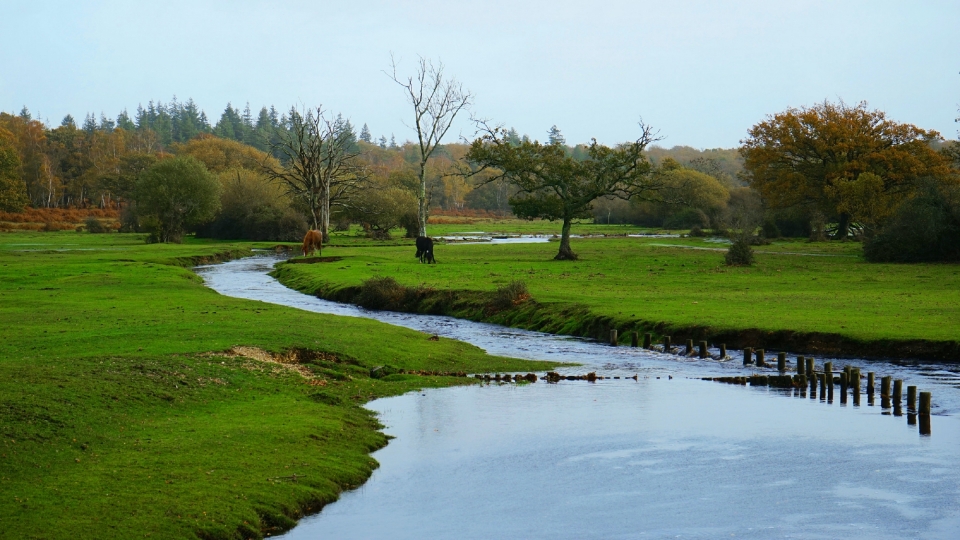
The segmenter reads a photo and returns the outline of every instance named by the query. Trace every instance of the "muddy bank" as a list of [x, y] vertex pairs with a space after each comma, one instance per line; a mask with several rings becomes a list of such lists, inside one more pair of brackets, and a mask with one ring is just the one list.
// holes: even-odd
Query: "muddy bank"
[[960, 341], [903, 340], [862, 341], [841, 334], [784, 330], [740, 329], [721, 329], [703, 326], [682, 326], [665, 322], [610, 317], [592, 313], [586, 305], [576, 304], [541, 303], [522, 293], [502, 290], [495, 292], [438, 290], [427, 287], [405, 287], [388, 278], [372, 279], [359, 286], [336, 288], [324, 283], [306, 282], [284, 268], [281, 263], [271, 274], [287, 287], [328, 300], [358, 305], [370, 309], [449, 316], [475, 321], [556, 334], [607, 340], [611, 330], [617, 330], [622, 344], [629, 344], [631, 332], [650, 333], [655, 344], [664, 336], [670, 336], [676, 346], [688, 339], [716, 344], [725, 343], [730, 350], [751, 347], [803, 355], [876, 359], [932, 360], [953, 363], [960, 359]]

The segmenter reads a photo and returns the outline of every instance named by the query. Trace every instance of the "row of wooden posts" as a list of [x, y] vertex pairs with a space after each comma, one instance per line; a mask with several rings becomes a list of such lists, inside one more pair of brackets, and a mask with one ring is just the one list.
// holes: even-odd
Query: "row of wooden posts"
[[[841, 391], [840, 400], [842, 404], [847, 402], [848, 387], [852, 393], [854, 405], [859, 406], [862, 381], [860, 368], [847, 365], [837, 377], [833, 376], [833, 362], [824, 362], [822, 372], [816, 372], [815, 358], [798, 356], [796, 364], [796, 376], [770, 377], [766, 376], [714, 378], [714, 380], [735, 379], [742, 384], [749, 380], [752, 385], [795, 387], [804, 389], [809, 385], [811, 393], [815, 396], [819, 382], [821, 399], [833, 400], [834, 386], [839, 384]], [[930, 435], [931, 392], [917, 392], [917, 387], [910, 385], [907, 389], [908, 422], [912, 424], [917, 413], [920, 418], [920, 434]], [[903, 380], [899, 379], [893, 380], [891, 376], [883, 376], [881, 380], [881, 391], [882, 407], [888, 409], [892, 404], [898, 417], [902, 402]], [[744, 351], [743, 365], [767, 366], [764, 350], [747, 347]], [[683, 356], [709, 357], [707, 341], [700, 341], [695, 348], [693, 339], [687, 339]], [[867, 388], [868, 400], [872, 406], [876, 385], [876, 376], [874, 372], [867, 372]], [[780, 351], [777, 355], [777, 370], [783, 374], [787, 371], [786, 353]], [[672, 353], [671, 336], [663, 336], [663, 352]], [[652, 333], [645, 333], [643, 337], [643, 348], [652, 349]], [[640, 339], [638, 332], [631, 332], [631, 347], [638, 347]], [[614, 346], [618, 345], [617, 330], [611, 329], [609, 343]], [[719, 359], [727, 358], [726, 344], [719, 344]]]
[[[683, 355], [688, 356], [698, 356], [701, 358], [709, 358], [707, 341], [700, 341], [696, 348], [692, 339], [687, 339]], [[645, 349], [652, 349], [652, 333], [644, 333], [642, 347]], [[663, 352], [672, 352], [673, 348], [670, 336], [663, 336]], [[615, 329], [610, 329], [609, 343], [614, 346], [618, 346], [618, 331]], [[631, 346], [636, 347], [640, 346], [640, 337], [638, 332], [631, 332]], [[725, 344], [719, 344], [720, 351], [719, 358], [721, 359], [726, 358], [727, 353]]]

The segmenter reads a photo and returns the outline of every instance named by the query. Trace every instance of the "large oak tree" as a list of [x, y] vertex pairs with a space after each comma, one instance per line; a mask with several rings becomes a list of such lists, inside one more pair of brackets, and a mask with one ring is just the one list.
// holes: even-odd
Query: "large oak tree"
[[594, 139], [587, 149], [586, 159], [575, 159], [560, 138], [553, 138], [552, 145], [526, 140], [511, 142], [503, 128], [484, 128], [485, 134], [473, 142], [465, 158], [474, 168], [473, 175], [483, 171], [492, 172], [485, 177], [485, 183], [504, 179], [514, 184], [519, 192], [508, 201], [518, 218], [560, 220], [562, 224], [560, 247], [555, 260], [575, 260], [577, 256], [570, 247], [570, 227], [574, 219], [591, 217], [592, 202], [601, 197], [610, 196], [625, 199], [636, 197], [653, 198], [663, 186], [662, 180], [651, 174], [652, 166], [643, 154], [644, 149], [657, 139], [650, 127], [641, 124], [641, 136], [635, 141], [612, 148], [599, 144]]
[[930, 143], [940, 138], [939, 133], [888, 120], [882, 111], [869, 110], [864, 102], [851, 107], [841, 101], [837, 104], [826, 102], [810, 108], [790, 109], [772, 116], [752, 127], [740, 149], [747, 179], [752, 187], [760, 192], [766, 204], [773, 208], [805, 207], [820, 212], [838, 222], [837, 238], [846, 238], [851, 221], [859, 221], [867, 225], [878, 225], [907, 197], [912, 194], [923, 179], [931, 177], [945, 179], [951, 175], [947, 160], [932, 148]]

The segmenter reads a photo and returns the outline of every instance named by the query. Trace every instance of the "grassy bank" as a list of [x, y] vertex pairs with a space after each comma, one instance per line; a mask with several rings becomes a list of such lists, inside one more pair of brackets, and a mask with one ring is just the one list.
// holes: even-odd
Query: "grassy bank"
[[289, 527], [298, 516], [335, 499], [342, 490], [361, 484], [377, 464], [367, 453], [387, 443], [374, 417], [359, 406], [372, 398], [402, 393], [416, 388], [465, 383], [464, 378], [399, 374], [371, 379], [370, 368], [387, 364], [399, 369], [438, 372], [542, 369], [545, 365], [489, 356], [472, 346], [366, 320], [314, 314], [263, 303], [223, 297], [204, 287], [188, 265], [248, 254], [251, 245], [193, 241], [180, 246], [147, 245], [136, 235], [70, 233], [0, 233], [0, 430], [0, 522], [3, 536], [22, 538], [254, 538]]
[[[552, 261], [558, 244], [442, 245], [437, 248], [438, 265], [418, 265], [409, 246], [329, 248], [324, 254], [344, 257], [334, 264], [284, 265], [276, 274], [282, 282], [299, 290], [342, 300], [355, 298], [363, 281], [378, 276], [394, 277], [400, 284], [420, 291], [420, 301], [411, 309], [438, 312], [552, 332], [601, 337], [610, 329], [652, 331], [660, 335], [723, 341], [729, 345], [780, 348], [802, 353], [955, 359], [960, 352], [960, 267], [951, 264], [889, 265], [864, 263], [858, 243], [810, 243], [803, 241], [782, 241], [756, 248], [757, 264], [747, 269], [723, 266], [724, 245], [694, 238], [593, 238], [573, 241], [581, 260], [574, 262]], [[513, 280], [523, 280], [534, 300], [505, 311], [490, 310], [490, 293]]]

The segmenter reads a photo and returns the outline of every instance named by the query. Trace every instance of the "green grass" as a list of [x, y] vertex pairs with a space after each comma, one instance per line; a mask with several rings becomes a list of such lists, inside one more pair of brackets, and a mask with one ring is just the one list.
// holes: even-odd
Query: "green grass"
[[[426, 387], [466, 383], [463, 378], [398, 375], [371, 380], [369, 368], [385, 364], [408, 370], [487, 372], [542, 369], [548, 365], [494, 357], [466, 344], [449, 340], [431, 341], [423, 334], [370, 321], [309, 313], [270, 304], [223, 297], [205, 287], [189, 267], [191, 261], [221, 259], [249, 252], [251, 244], [190, 241], [183, 245], [145, 245], [140, 235], [57, 233], [0, 233], [0, 483], [0, 535], [21, 538], [252, 538], [291, 526], [291, 518], [335, 499], [341, 490], [361, 484], [376, 465], [369, 452], [387, 443], [373, 415], [359, 406], [373, 398]], [[301, 364], [316, 376], [312, 386], [304, 376], [278, 365], [219, 353], [239, 344], [278, 353], [296, 348], [328, 353]]]
[[437, 265], [418, 265], [410, 247], [330, 248], [325, 254], [345, 257], [335, 264], [287, 265], [279, 275], [282, 281], [298, 289], [331, 292], [354, 286], [373, 276], [391, 276], [406, 286], [421, 286], [442, 290], [491, 291], [514, 280], [523, 280], [538, 303], [559, 306], [577, 305], [594, 315], [605, 317], [622, 327], [638, 321], [676, 328], [709, 328], [712, 332], [750, 330], [839, 334], [855, 341], [906, 340], [956, 341], [960, 335], [960, 266], [930, 264], [908, 265], [870, 264], [861, 259], [859, 243], [810, 243], [803, 241], [781, 241], [755, 248], [757, 265], [749, 268], [726, 267], [723, 263], [724, 245], [691, 238], [598, 238], [573, 240], [573, 248], [581, 257], [576, 263], [551, 261], [559, 246], [554, 242], [543, 244], [486, 245], [441, 245], [436, 248]]

